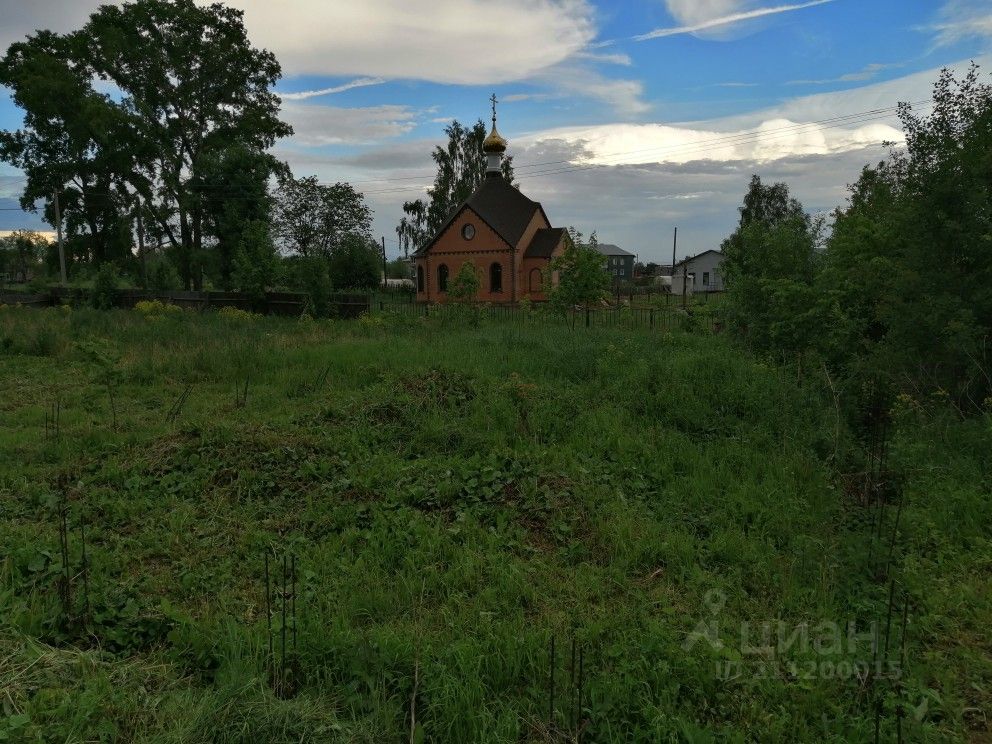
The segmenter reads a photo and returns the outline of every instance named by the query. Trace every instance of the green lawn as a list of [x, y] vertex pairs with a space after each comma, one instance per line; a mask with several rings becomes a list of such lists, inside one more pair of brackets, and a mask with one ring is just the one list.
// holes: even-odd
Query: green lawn
[[[873, 541], [873, 511], [857, 504], [841, 474], [864, 466], [858, 447], [817, 380], [803, 380], [747, 355], [721, 336], [565, 326], [550, 320], [521, 325], [378, 315], [351, 322], [299, 321], [194, 314], [0, 309], [0, 741], [313, 742], [532, 742], [607, 741], [872, 741], [878, 702], [882, 741], [895, 741], [899, 705], [907, 741], [988, 741], [992, 735], [990, 419], [956, 421], [931, 402], [905, 401], [890, 453], [906, 494], [889, 571], [896, 582], [888, 658], [899, 661], [904, 591], [911, 601], [901, 677], [864, 681], [853, 672], [879, 659], [867, 643], [803, 643], [803, 623], [822, 641], [832, 625], [886, 623], [890, 584], [881, 576], [898, 505], [888, 505], [882, 539]], [[265, 555], [280, 582], [284, 554], [297, 556], [296, 622], [286, 621], [290, 692], [275, 695], [268, 652], [269, 622], [280, 662], [281, 604], [266, 612]], [[68, 500], [71, 618], [62, 617], [58, 517], [62, 494]], [[773, 657], [748, 648], [761, 643], [764, 623], [786, 642]], [[571, 659], [573, 637], [583, 660], [579, 715]], [[557, 644], [554, 705], [549, 690], [551, 636]], [[79, 524], [84, 525], [90, 571], [82, 575]], [[45, 424], [54, 402], [60, 401], [58, 437]]]

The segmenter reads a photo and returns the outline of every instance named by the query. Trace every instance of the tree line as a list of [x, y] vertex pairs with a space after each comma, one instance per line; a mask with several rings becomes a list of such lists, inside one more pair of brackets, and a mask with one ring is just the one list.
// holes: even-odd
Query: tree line
[[[10, 46], [0, 63], [0, 78], [25, 116], [18, 130], [0, 132], [0, 158], [23, 171], [26, 183], [19, 203], [26, 211], [40, 208], [47, 223], [63, 225], [69, 273], [80, 280], [104, 266], [131, 276], [137, 283], [158, 288], [202, 289], [206, 285], [260, 294], [273, 285], [375, 286], [382, 268], [381, 251], [371, 237], [372, 213], [361, 194], [347, 183], [322, 184], [314, 177], [296, 179], [270, 149], [293, 131], [279, 116], [280, 101], [272, 89], [282, 72], [275, 56], [250, 44], [240, 11], [220, 4], [199, 5], [191, 0], [138, 0], [118, 6], [102, 5], [81, 29], [64, 35], [42, 30]], [[57, 268], [51, 251], [41, 251], [35, 268], [54, 277]]]
[[741, 206], [739, 225], [723, 244], [728, 319], [733, 329], [755, 350], [835, 378], [833, 383], [848, 390], [847, 399], [865, 404], [869, 394], [890, 401], [900, 394], [916, 401], [945, 397], [963, 412], [992, 409], [992, 125], [992, 86], [982, 82], [979, 67], [973, 66], [961, 80], [945, 69], [934, 86], [932, 114], [920, 117], [907, 103], [898, 108], [907, 142], [877, 165], [865, 167], [851, 188], [848, 204], [834, 212], [830, 231], [823, 216], [810, 216], [783, 183], [768, 185], [755, 176]]

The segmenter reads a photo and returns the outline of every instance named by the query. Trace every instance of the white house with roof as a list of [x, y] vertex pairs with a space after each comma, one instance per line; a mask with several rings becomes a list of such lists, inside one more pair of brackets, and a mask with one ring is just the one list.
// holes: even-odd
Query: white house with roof
[[725, 289], [722, 271], [722, 265], [725, 255], [720, 251], [710, 249], [694, 256], [688, 257], [675, 264], [674, 276], [680, 281], [684, 273], [688, 276], [687, 283], [693, 292], [719, 292]]

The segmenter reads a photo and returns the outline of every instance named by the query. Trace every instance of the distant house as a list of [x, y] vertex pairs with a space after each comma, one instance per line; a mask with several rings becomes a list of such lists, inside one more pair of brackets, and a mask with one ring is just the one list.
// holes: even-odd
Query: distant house
[[635, 255], [612, 244], [599, 244], [594, 247], [607, 258], [607, 271], [615, 281], [628, 281], [633, 280]]
[[725, 256], [721, 251], [711, 249], [684, 259], [675, 265], [675, 277], [681, 277], [685, 272], [688, 276], [688, 284], [694, 292], [719, 292], [725, 290], [722, 272], [722, 265]]

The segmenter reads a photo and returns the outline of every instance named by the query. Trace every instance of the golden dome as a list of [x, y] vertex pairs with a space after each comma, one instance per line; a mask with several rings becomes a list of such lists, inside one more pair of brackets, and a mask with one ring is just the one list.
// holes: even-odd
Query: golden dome
[[487, 153], [504, 153], [507, 148], [507, 142], [497, 131], [494, 123], [492, 130], [483, 142], [483, 150]]

